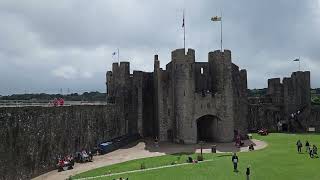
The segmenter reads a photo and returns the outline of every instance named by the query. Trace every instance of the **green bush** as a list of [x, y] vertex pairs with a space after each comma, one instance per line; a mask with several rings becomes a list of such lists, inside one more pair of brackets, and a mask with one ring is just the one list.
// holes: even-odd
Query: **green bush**
[[178, 161], [175, 161], [171, 162], [171, 166], [172, 165], [178, 164]]
[[140, 165], [140, 169], [146, 169], [146, 166], [144, 162], [143, 161]]
[[182, 156], [178, 156], [177, 159], [178, 163], [180, 161], [181, 157]]
[[198, 155], [197, 158], [198, 161], [203, 161], [204, 159], [202, 155]]

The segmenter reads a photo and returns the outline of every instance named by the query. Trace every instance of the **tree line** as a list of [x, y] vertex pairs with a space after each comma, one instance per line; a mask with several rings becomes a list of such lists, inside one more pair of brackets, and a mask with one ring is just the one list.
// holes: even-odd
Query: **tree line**
[[34, 102], [43, 101], [48, 101], [52, 100], [56, 98], [62, 98], [66, 101], [105, 101], [106, 99], [106, 93], [101, 93], [97, 91], [93, 92], [85, 92], [81, 94], [76, 93], [66, 94], [48, 94], [44, 93], [34, 94], [14, 94], [6, 96], [0, 96], [0, 100], [17, 100], [36, 101]]

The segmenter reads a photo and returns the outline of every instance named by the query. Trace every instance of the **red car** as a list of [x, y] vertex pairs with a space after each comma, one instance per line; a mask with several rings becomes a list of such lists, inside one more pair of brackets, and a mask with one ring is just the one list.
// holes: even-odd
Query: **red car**
[[258, 134], [265, 136], [268, 135], [268, 130], [264, 128], [263, 128], [259, 130], [258, 129]]

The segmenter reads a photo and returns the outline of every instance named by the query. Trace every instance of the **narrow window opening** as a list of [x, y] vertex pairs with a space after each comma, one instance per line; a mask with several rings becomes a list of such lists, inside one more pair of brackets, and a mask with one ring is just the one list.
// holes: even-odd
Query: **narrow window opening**
[[203, 74], [203, 68], [202, 66], [200, 70], [201, 74]]

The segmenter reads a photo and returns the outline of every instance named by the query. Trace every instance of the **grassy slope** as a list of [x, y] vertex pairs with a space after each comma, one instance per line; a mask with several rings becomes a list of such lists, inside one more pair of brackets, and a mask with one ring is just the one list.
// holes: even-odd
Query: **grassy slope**
[[[281, 134], [271, 134], [271, 135], [263, 137], [255, 135], [255, 138], [268, 142], [269, 146], [265, 149], [248, 153], [239, 153], [239, 173], [233, 173], [231, 158], [230, 156], [221, 156], [221, 154], [206, 154], [204, 159], [215, 159], [211, 162], [205, 162], [201, 164], [194, 164], [183, 166], [136, 173], [125, 175], [120, 175], [123, 177], [129, 177], [130, 180], [134, 179], [143, 180], [167, 180], [171, 179], [178, 180], [192, 180], [203, 180], [207, 179], [232, 180], [245, 179], [245, 169], [247, 165], [251, 164], [252, 179], [267, 180], [281, 180], [285, 179], [296, 180], [305, 179], [312, 180], [316, 180], [320, 179], [320, 159], [310, 159], [307, 154], [297, 154], [295, 144], [298, 138], [304, 142], [307, 138], [311, 143], [316, 143], [319, 148], [320, 141], [320, 135], [303, 135]], [[147, 168], [170, 164], [173, 161], [177, 160], [177, 156], [169, 155], [171, 156], [165, 156], [131, 161], [102, 168], [80, 174], [81, 177], [105, 174], [109, 169], [113, 172], [118, 172], [136, 169], [139, 169], [141, 162], [145, 162]], [[185, 162], [187, 155], [183, 155], [180, 160], [180, 162]], [[121, 177], [119, 176], [104, 178], [103, 179], [110, 179]]]

